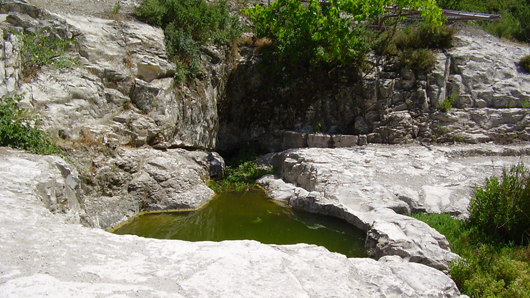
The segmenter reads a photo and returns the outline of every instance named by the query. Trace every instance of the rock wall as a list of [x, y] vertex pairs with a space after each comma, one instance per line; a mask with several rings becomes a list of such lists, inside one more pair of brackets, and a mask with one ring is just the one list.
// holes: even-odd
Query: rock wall
[[[167, 57], [162, 30], [139, 22], [104, 19], [74, 15], [57, 15], [37, 8], [23, 1], [4, 1], [2, 5], [3, 19], [2, 26], [3, 32], [5, 64], [1, 72], [6, 74], [0, 91], [2, 95], [25, 92], [24, 104], [35, 109], [43, 115], [45, 124], [54, 135], [74, 142], [88, 133], [101, 143], [113, 146], [127, 145], [137, 147], [148, 145], [160, 148], [193, 148], [213, 150], [216, 146], [218, 125], [217, 102], [224, 90], [226, 80], [232, 68], [232, 52], [227, 48], [204, 47], [201, 58], [204, 76], [186, 85], [177, 86], [173, 79], [176, 67]], [[9, 32], [13, 29], [17, 31], [35, 32], [64, 39], [73, 37], [77, 40], [68, 53], [69, 56], [80, 61], [82, 66], [77, 68], [60, 70], [50, 67], [45, 67], [37, 72], [36, 76], [23, 78], [20, 69], [20, 37]]]
[[[448, 142], [481, 143], [491, 141], [505, 143], [530, 140], [530, 74], [524, 72], [518, 64], [519, 59], [530, 54], [529, 46], [511, 44], [463, 26], [455, 38], [454, 47], [445, 52], [437, 53], [435, 70], [427, 75], [404, 69], [396, 69], [390, 64], [376, 69], [361, 79], [354, 69], [340, 68], [314, 70], [300, 73], [283, 71], [277, 76], [271, 76], [260, 64], [259, 49], [247, 49], [255, 55], [244, 64], [240, 65], [230, 81], [225, 99], [220, 103], [220, 115], [219, 150], [227, 150], [239, 146], [251, 145], [270, 152], [285, 149], [285, 130], [309, 134], [320, 132], [330, 135], [351, 135], [371, 143], [403, 144], [420, 140], [425, 143], [443, 143]], [[454, 99], [453, 108], [446, 112], [439, 109], [441, 103], [448, 98]]]
[[[139, 22], [107, 19], [67, 14], [58, 15], [20, 0], [0, 1], [0, 24], [3, 46], [0, 67], [0, 95], [24, 94], [22, 105], [37, 112], [42, 118], [44, 125], [66, 150], [65, 154], [81, 175], [75, 198], [61, 199], [65, 206], [74, 206], [80, 222], [86, 225], [107, 229], [144, 210], [196, 208], [211, 198], [214, 192], [206, 186], [208, 178], [222, 174], [224, 162], [217, 153], [201, 151], [214, 149], [216, 145], [218, 120], [216, 101], [224, 89], [224, 83], [231, 69], [232, 53], [226, 48], [204, 47], [202, 57], [203, 76], [186, 85], [177, 85], [172, 78], [177, 68], [167, 57], [162, 30]], [[22, 73], [22, 33], [33, 33], [61, 40], [75, 39], [65, 55], [81, 62], [78, 67], [62, 69], [45, 66], [33, 73]], [[56, 202], [47, 203], [51, 211], [66, 213], [68, 208], [59, 208]]]

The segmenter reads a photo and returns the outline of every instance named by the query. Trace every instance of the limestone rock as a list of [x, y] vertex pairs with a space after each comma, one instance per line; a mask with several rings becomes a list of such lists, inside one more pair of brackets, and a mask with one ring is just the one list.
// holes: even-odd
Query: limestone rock
[[458, 257], [448, 250], [448, 244], [446, 238], [423, 223], [403, 215], [411, 212], [446, 213], [466, 218], [468, 205], [474, 185], [482, 185], [487, 177], [500, 174], [503, 168], [521, 161], [521, 156], [527, 155], [530, 150], [529, 146], [517, 147], [486, 145], [462, 147], [376, 146], [329, 149], [308, 148], [287, 150], [270, 156], [269, 163], [279, 170], [279, 177], [265, 176], [257, 181], [268, 191], [270, 197], [288, 202], [291, 206], [311, 212], [342, 218], [368, 233], [366, 244], [369, 254], [377, 258], [388, 255], [397, 255], [408, 261], [421, 263], [443, 270], [447, 270], [449, 262]]
[[354, 135], [334, 135], [332, 136], [333, 140], [333, 144], [334, 148], [350, 147], [355, 146], [358, 144], [358, 136]]
[[144, 210], [177, 209], [195, 209], [207, 201], [215, 194], [205, 184], [210, 172], [215, 173], [218, 165], [208, 162], [208, 155], [217, 156], [206, 152], [171, 149], [164, 152], [147, 148], [137, 149], [118, 148], [109, 149], [105, 152], [77, 150], [68, 153], [69, 157], [81, 171], [83, 191], [81, 195], [83, 203], [81, 207], [85, 212], [81, 221], [86, 225], [108, 229], [122, 222]]
[[283, 139], [282, 146], [284, 150], [292, 148], [300, 148], [307, 147], [307, 134], [303, 133], [299, 133], [290, 131], [286, 131], [283, 135]]
[[[170, 61], [166, 52], [163, 33], [161, 29], [134, 21], [120, 21], [68, 14], [57, 15], [35, 7], [23, 1], [10, 1], [1, 7], [8, 16], [1, 22], [4, 52], [0, 64], [0, 96], [13, 94], [19, 88], [26, 96], [23, 105], [40, 113], [46, 126], [54, 135], [73, 141], [77, 140], [83, 131], [90, 131], [94, 138], [105, 143], [136, 146], [151, 145], [159, 148], [178, 147], [214, 150], [216, 146], [218, 125], [217, 102], [222, 95], [227, 79], [234, 64], [228, 63], [233, 57], [226, 47], [204, 49], [201, 60], [203, 72], [200, 77], [186, 86], [177, 86], [172, 78], [176, 70], [175, 64]], [[44, 67], [27, 83], [22, 82], [20, 52], [21, 44], [11, 30], [23, 30], [40, 33], [45, 31], [62, 39], [76, 37], [75, 45], [69, 49], [67, 55], [81, 62], [82, 67], [60, 71], [52, 67]], [[210, 62], [212, 53], [216, 53], [216, 63]], [[142, 119], [141, 127], [129, 127]], [[118, 123], [112, 119], [122, 119]], [[127, 115], [131, 118], [123, 119]]]
[[308, 147], [321, 148], [330, 148], [332, 144], [332, 138], [330, 135], [318, 134], [308, 134], [307, 137], [307, 145]]
[[[68, 185], [69, 176], [76, 173], [67, 171], [61, 172], [55, 165], [65, 163], [56, 157], [43, 157], [0, 148], [0, 171], [5, 182], [0, 185], [0, 234], [2, 238], [2, 253], [0, 259], [4, 273], [0, 278], [0, 293], [7, 297], [57, 296], [62, 297], [83, 295], [92, 297], [112, 295], [116, 296], [199, 297], [229, 296], [234, 297], [460, 297], [460, 293], [451, 279], [440, 271], [420, 264], [402, 262], [398, 259], [384, 258], [380, 261], [365, 258], [349, 259], [344, 256], [313, 245], [301, 244], [284, 246], [263, 244], [253, 241], [192, 242], [150, 239], [127, 235], [116, 235], [101, 230], [63, 222], [67, 216], [60, 213], [52, 214], [37, 197], [37, 184], [44, 181], [50, 185]], [[135, 169], [135, 157], [125, 154], [119, 163], [124, 169]], [[151, 160], [151, 166], [166, 167], [160, 160]]]

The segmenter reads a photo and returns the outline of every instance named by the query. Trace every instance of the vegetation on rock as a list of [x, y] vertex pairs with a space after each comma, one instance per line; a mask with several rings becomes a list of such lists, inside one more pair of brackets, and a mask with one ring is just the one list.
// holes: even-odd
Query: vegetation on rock
[[441, 111], [446, 112], [452, 108], [453, 106], [454, 101], [457, 97], [458, 96], [457, 94], [453, 94], [445, 99], [440, 105], [440, 107], [439, 107]]
[[496, 36], [510, 39], [514, 38], [520, 41], [526, 42], [530, 42], [530, 22], [527, 21], [530, 19], [530, 2], [527, 0], [492, 0], [488, 1], [472, 0], [438, 0], [438, 3], [441, 8], [475, 12], [489, 13], [494, 14], [501, 14], [502, 18], [493, 22], [487, 21], [479, 22], [479, 26]]
[[451, 244], [451, 250], [464, 258], [453, 263], [450, 272], [462, 293], [474, 297], [530, 297], [530, 217], [526, 216], [530, 213], [530, 170], [521, 163], [503, 171], [502, 177], [492, 177], [487, 179], [484, 187], [476, 187], [474, 196], [469, 206], [470, 218], [466, 221], [461, 221], [453, 218], [447, 214], [413, 214], [414, 217], [426, 222], [441, 233], [445, 235]]
[[57, 153], [58, 149], [51, 141], [50, 136], [45, 132], [38, 128], [39, 120], [35, 115], [33, 115], [26, 109], [19, 107], [18, 104], [22, 98], [19, 94], [14, 96], [0, 99], [0, 145], [26, 150], [39, 154], [52, 154]]
[[242, 191], [252, 187], [256, 186], [255, 181], [259, 178], [267, 174], [272, 174], [275, 169], [256, 164], [254, 160], [258, 157], [254, 150], [244, 148], [239, 151], [237, 155], [233, 157], [227, 162], [227, 166], [224, 175], [221, 179], [210, 181], [208, 186], [214, 190], [217, 193], [229, 191]]
[[[446, 49], [451, 47], [456, 30], [452, 27], [444, 25], [436, 27], [426, 24], [421, 24], [416, 26], [407, 26], [394, 33], [390, 31], [384, 32], [380, 38], [383, 42], [379, 44], [376, 48], [376, 53], [397, 57], [397, 66], [401, 68], [411, 69], [420, 72], [428, 72], [434, 68], [436, 61], [433, 51], [435, 49]], [[390, 39], [389, 44], [383, 41]]]
[[221, 1], [208, 3], [203, 0], [143, 0], [137, 8], [136, 12], [139, 19], [153, 25], [158, 26], [164, 29], [167, 52], [177, 65], [176, 81], [183, 82], [189, 78], [197, 76], [201, 72], [199, 63], [200, 55], [200, 46], [207, 44], [228, 44], [236, 40], [241, 34], [243, 28], [237, 16], [231, 14], [226, 1]]
[[37, 34], [29, 32], [18, 34], [21, 38], [23, 43], [21, 53], [24, 76], [32, 78], [40, 68], [47, 65], [58, 68], [70, 68], [79, 66], [79, 61], [65, 55], [67, 49], [72, 45], [75, 40], [75, 38], [64, 39], [46, 29], [45, 29]]

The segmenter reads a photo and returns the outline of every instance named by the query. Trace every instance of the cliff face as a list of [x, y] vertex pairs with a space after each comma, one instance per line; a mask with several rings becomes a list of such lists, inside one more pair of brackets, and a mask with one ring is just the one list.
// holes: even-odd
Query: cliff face
[[[230, 52], [221, 48], [204, 48], [202, 59], [204, 71], [202, 77], [185, 86], [176, 86], [173, 77], [177, 67], [167, 57], [162, 30], [139, 22], [107, 19], [77, 15], [63, 14], [59, 15], [36, 7], [24, 1], [2, 1], [0, 11], [3, 15], [1, 26], [3, 54], [0, 64], [0, 95], [23, 94], [24, 98], [20, 104], [39, 113], [47, 130], [65, 146], [67, 156], [80, 172], [81, 182], [76, 199], [77, 220], [89, 226], [109, 228], [144, 210], [184, 208], [196, 208], [211, 198], [213, 192], [205, 184], [211, 175], [219, 175], [219, 169], [209, 166], [216, 163], [222, 171], [223, 161], [217, 154], [200, 151], [188, 151], [181, 148], [212, 150], [216, 147], [218, 120], [216, 103], [224, 88], [224, 80], [232, 68]], [[79, 67], [60, 69], [45, 65], [33, 75], [22, 71], [22, 32], [31, 32], [59, 39], [75, 39], [65, 55], [81, 62]], [[55, 208], [58, 213], [67, 211]]]
[[[390, 65], [376, 69], [361, 81], [353, 69], [339, 68], [328, 70], [315, 70], [310, 73], [285, 74], [275, 77], [260, 69], [258, 56], [239, 66], [228, 86], [226, 95], [219, 109], [220, 117], [219, 148], [228, 150], [237, 146], [254, 145], [266, 151], [277, 151], [285, 149], [284, 130], [290, 130], [300, 133], [313, 133], [317, 130], [324, 133], [354, 135], [371, 143], [404, 144], [420, 139], [424, 142], [450, 142], [479, 143], [492, 141], [500, 143], [529, 140], [530, 74], [524, 72], [517, 64], [522, 57], [530, 54], [530, 47], [505, 42], [486, 34], [463, 27], [455, 38], [455, 47], [437, 55], [436, 69], [428, 74], [420, 74], [404, 69], [396, 69]], [[440, 105], [448, 98], [454, 99], [453, 108], [446, 112], [440, 111]], [[310, 146], [307, 141], [301, 147]], [[329, 147], [335, 147], [331, 141]]]
[[[204, 48], [202, 58], [203, 76], [184, 86], [176, 86], [172, 77], [177, 68], [167, 57], [162, 30], [139, 22], [104, 19], [74, 15], [55, 15], [19, 1], [7, 1], [13, 6], [4, 23], [5, 72], [7, 76], [0, 91], [3, 95], [17, 91], [25, 93], [24, 104], [40, 112], [48, 129], [55, 135], [66, 140], [76, 140], [88, 135], [98, 142], [112, 146], [126, 145], [136, 147], [147, 145], [159, 148], [181, 147], [213, 150], [216, 146], [218, 125], [217, 102], [224, 89], [224, 84], [232, 67], [231, 52], [224, 48]], [[47, 67], [38, 71], [35, 77], [23, 79], [20, 70], [20, 37], [10, 32], [9, 28], [58, 36], [62, 39], [76, 37], [76, 42], [67, 54], [81, 62], [82, 67], [64, 70]], [[9, 5], [3, 4], [4, 13], [11, 9]]]

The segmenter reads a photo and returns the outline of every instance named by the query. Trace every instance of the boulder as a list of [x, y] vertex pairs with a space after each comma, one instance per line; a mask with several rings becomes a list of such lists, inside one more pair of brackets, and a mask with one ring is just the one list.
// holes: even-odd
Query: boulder
[[[107, 229], [127, 220], [141, 211], [152, 210], [187, 209], [194, 209], [202, 205], [212, 197], [214, 192], [206, 186], [206, 180], [210, 178], [210, 173], [217, 174], [220, 166], [224, 164], [218, 155], [199, 151], [187, 151], [183, 149], [171, 149], [162, 151], [146, 148], [141, 149], [123, 148], [92, 149], [82, 148], [67, 153], [69, 157], [78, 169], [82, 169], [81, 174], [83, 178], [83, 191], [82, 196], [84, 214], [81, 220], [85, 225]], [[208, 160], [210, 155], [217, 159], [217, 163]]]
[[330, 148], [332, 144], [332, 136], [324, 134], [308, 134], [307, 137], [307, 145], [308, 147], [321, 148]]

